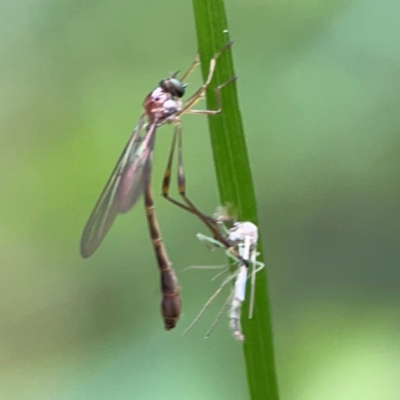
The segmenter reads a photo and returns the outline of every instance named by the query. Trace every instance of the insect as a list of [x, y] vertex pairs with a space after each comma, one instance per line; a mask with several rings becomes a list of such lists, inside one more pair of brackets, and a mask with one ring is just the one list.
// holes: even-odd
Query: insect
[[[185, 101], [181, 100], [185, 93], [186, 85], [185, 81], [199, 63], [198, 55], [185, 74], [179, 80], [176, 73], [170, 77], [161, 81], [158, 86], [145, 99], [143, 104], [144, 110], [95, 206], [83, 231], [80, 244], [80, 252], [83, 258], [89, 258], [99, 247], [112, 225], [117, 215], [126, 213], [133, 207], [142, 193], [144, 193], [144, 202], [149, 229], [160, 273], [161, 289], [162, 294], [161, 309], [165, 329], [169, 330], [175, 327], [180, 315], [181, 303], [177, 279], [161, 237], [161, 233], [155, 212], [151, 186], [152, 157], [157, 128], [165, 124], [173, 124], [175, 128], [172, 143], [168, 164], [164, 175], [162, 191], [163, 196], [173, 203], [195, 214], [207, 224], [210, 224], [206, 217], [201, 214], [185, 194], [185, 180], [182, 164], [182, 133], [180, 117], [182, 114], [213, 115], [221, 113], [221, 102], [220, 91], [227, 84], [234, 81], [236, 77], [215, 88], [217, 110], [196, 110], [192, 107], [204, 98], [205, 92], [213, 77], [217, 59], [222, 53], [231, 46], [231, 41], [211, 58], [208, 76], [204, 84], [190, 97]], [[176, 144], [178, 148], [178, 181], [179, 191], [186, 204], [182, 204], [169, 196], [169, 191], [171, 170]]]
[[[229, 318], [229, 325], [233, 335], [237, 341], [244, 341], [244, 336], [241, 329], [240, 319], [242, 303], [245, 299], [246, 285], [248, 277], [248, 271], [251, 267], [251, 293], [249, 311], [249, 318], [252, 318], [254, 308], [255, 278], [257, 272], [264, 268], [264, 264], [256, 260], [257, 256], [258, 229], [257, 226], [250, 222], [237, 222], [229, 229], [225, 226], [226, 218], [218, 216], [214, 219], [220, 225], [221, 229], [230, 245], [228, 249], [224, 243], [213, 238], [200, 234], [197, 235], [198, 239], [208, 247], [212, 249], [217, 247], [226, 249], [226, 253], [234, 264], [212, 279], [214, 279], [229, 271], [230, 275], [225, 279], [217, 290], [208, 300], [192, 322], [185, 331], [184, 334], [188, 332], [193, 327], [203, 314], [207, 308], [229, 282], [234, 281], [234, 287], [205, 337], [208, 338], [225, 310], [230, 303]], [[197, 266], [187, 268], [190, 269], [214, 269], [217, 267]], [[232, 249], [236, 250], [239, 257], [236, 257]]]

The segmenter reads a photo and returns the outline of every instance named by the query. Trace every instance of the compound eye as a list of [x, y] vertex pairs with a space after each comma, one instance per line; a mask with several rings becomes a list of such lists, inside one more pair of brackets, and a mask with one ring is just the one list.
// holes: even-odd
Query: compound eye
[[183, 83], [182, 82], [175, 78], [170, 78], [168, 79], [162, 80], [159, 85], [161, 88], [165, 90], [173, 96], [180, 98], [185, 94], [185, 89], [188, 85]]
[[171, 86], [172, 86], [175, 93], [171, 93], [179, 97], [183, 97], [183, 96], [185, 93], [185, 89], [187, 85], [188, 84], [183, 84], [182, 82], [175, 78], [171, 78], [170, 80]]

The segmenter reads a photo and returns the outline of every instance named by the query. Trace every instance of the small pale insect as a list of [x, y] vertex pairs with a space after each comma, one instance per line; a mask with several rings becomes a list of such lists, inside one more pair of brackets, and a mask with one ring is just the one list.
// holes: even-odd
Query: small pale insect
[[[240, 322], [242, 304], [245, 299], [246, 293], [246, 285], [249, 275], [251, 279], [251, 288], [249, 312], [249, 318], [252, 318], [254, 307], [255, 283], [256, 273], [265, 267], [262, 262], [257, 261], [257, 253], [258, 231], [257, 226], [250, 222], [237, 222], [229, 230], [225, 224], [225, 218], [218, 217], [220, 227], [230, 246], [228, 247], [219, 241], [207, 236], [200, 234], [197, 235], [198, 239], [208, 247], [215, 247], [224, 248], [233, 265], [227, 268], [223, 266], [224, 271], [216, 276], [218, 277], [228, 272], [229, 276], [225, 279], [213, 295], [208, 300], [184, 333], [187, 333], [196, 323], [204, 313], [209, 305], [228, 284], [234, 281], [234, 286], [212, 325], [205, 337], [208, 338], [227, 307], [230, 305], [229, 314], [229, 326], [236, 340], [240, 341], [244, 340]], [[215, 266], [211, 267], [203, 266], [194, 266], [187, 269], [215, 269]], [[233, 254], [237, 251], [238, 257]]]

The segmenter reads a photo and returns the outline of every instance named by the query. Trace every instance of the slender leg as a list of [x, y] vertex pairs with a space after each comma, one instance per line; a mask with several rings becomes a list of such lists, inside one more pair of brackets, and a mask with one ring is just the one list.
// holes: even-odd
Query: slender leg
[[186, 195], [186, 186], [185, 175], [183, 166], [182, 143], [182, 136], [181, 131], [179, 131], [178, 140], [178, 191], [181, 196], [186, 204], [190, 208], [191, 212], [198, 216], [209, 229], [213, 234], [215, 239], [216, 239], [224, 245], [232, 255], [248, 265], [248, 261], [243, 259], [232, 246], [230, 242], [224, 236], [221, 232], [217, 223], [213, 218], [207, 216], [200, 212], [194, 204], [190, 200]]
[[[217, 105], [217, 108], [214, 110], [194, 110], [190, 108], [185, 108], [186, 106], [186, 102], [184, 103], [183, 110], [180, 114], [183, 113], [195, 115], [215, 115], [220, 114], [222, 110], [221, 89], [227, 85], [237, 80], [237, 79], [236, 75], [214, 89], [215, 93], [215, 97]], [[193, 107], [194, 104], [191, 104], [190, 107]]]
[[209, 338], [209, 337], [220, 319], [222, 315], [232, 300], [234, 295], [234, 292], [232, 292], [228, 297], [227, 299], [221, 308], [209, 330], [206, 334], [204, 339]]
[[[212, 217], [206, 215], [199, 211], [196, 206], [192, 203], [186, 195], [186, 190], [185, 175], [183, 166], [182, 145], [182, 132], [180, 123], [177, 123], [175, 130], [169, 158], [164, 176], [162, 190], [162, 195], [168, 200], [174, 204], [198, 216], [198, 217], [209, 229], [213, 233], [215, 238], [225, 246], [232, 256], [248, 265], [248, 261], [243, 259], [231, 245], [231, 244], [221, 232], [217, 221]], [[174, 155], [176, 140], [178, 140], [178, 191], [186, 204], [184, 204], [174, 199], [169, 196], [170, 179], [171, 175], [172, 163]]]
[[187, 79], [195, 69], [200, 63], [200, 61], [199, 54], [197, 53], [194, 60], [188, 70], [184, 73], [180, 79], [181, 82], [183, 82], [187, 80]]
[[[196, 214], [216, 236], [217, 239], [223, 242], [225, 246], [229, 246], [217, 228], [217, 223], [214, 218], [201, 213], [189, 200], [184, 198], [186, 204], [178, 201], [169, 196], [170, 180], [176, 142], [178, 137], [179, 158], [178, 165], [178, 185], [180, 194], [185, 191], [185, 177], [183, 168], [182, 153], [181, 147], [182, 143], [181, 122], [180, 124], [179, 116], [184, 113], [189, 113], [199, 115], [214, 115], [220, 113], [222, 109], [222, 104], [220, 92], [222, 88], [237, 79], [233, 77], [224, 83], [215, 88], [215, 93], [217, 105], [217, 110], [191, 110], [191, 108], [196, 102], [200, 100], [203, 95], [213, 76], [217, 59], [221, 53], [230, 47], [233, 42], [229, 42], [217, 53], [214, 56], [210, 62], [210, 67], [209, 74], [206, 81], [189, 100], [185, 102], [181, 111], [176, 116], [174, 134], [169, 157], [163, 180], [162, 189], [162, 195], [168, 200], [179, 207], [184, 209], [189, 212]], [[199, 63], [198, 55], [189, 69], [183, 76], [182, 80], [186, 79]]]
[[185, 268], [181, 271], [196, 270], [218, 270], [225, 269], [225, 271], [223, 271], [217, 276], [217, 278], [214, 277], [210, 280], [212, 281], [216, 279], [220, 276], [220, 274], [225, 274], [223, 273], [230, 271], [228, 270], [226, 265], [210, 265], [202, 266], [198, 265], [194, 265]]
[[[209, 229], [214, 234], [214, 238], [224, 246], [231, 255], [233, 257], [248, 265], [248, 261], [243, 259], [233, 247], [220, 230], [220, 226], [221, 224], [212, 217], [206, 215], [199, 211], [196, 206], [192, 203], [186, 195], [186, 191], [185, 174], [183, 166], [182, 143], [182, 132], [180, 123], [177, 123], [175, 127], [173, 140], [167, 165], [164, 175], [162, 189], [162, 195], [172, 203], [196, 215]], [[170, 181], [172, 165], [176, 144], [176, 140], [178, 140], [178, 191], [186, 204], [180, 202], [174, 199], [169, 196]]]
[[224, 51], [228, 49], [232, 46], [233, 42], [232, 41], [224, 45], [222, 49], [215, 53], [213, 57], [210, 61], [209, 73], [205, 83], [184, 103], [184, 109], [189, 109], [204, 97], [204, 94], [206, 89], [210, 83], [213, 77], [215, 71], [216, 63], [218, 58]]
[[175, 125], [172, 143], [168, 161], [164, 174], [162, 186], [162, 195], [168, 200], [174, 204], [186, 210], [187, 211], [192, 212], [192, 210], [187, 206], [170, 197], [169, 194], [170, 183], [172, 166], [174, 155], [176, 143], [176, 139], [179, 133], [181, 127], [180, 122]]
[[193, 321], [186, 329], [183, 334], [185, 334], [190, 330], [193, 328], [193, 327], [204, 313], [213, 300], [215, 299], [225, 286], [230, 282], [236, 277], [236, 274], [232, 274], [231, 276], [227, 277], [216, 291], [208, 300], [197, 315]]
[[[222, 88], [237, 79], [233, 77], [226, 82], [218, 86], [215, 90], [218, 109], [214, 110], [189, 110], [183, 111], [178, 114], [174, 122], [175, 124], [173, 138], [168, 161], [164, 175], [162, 186], [162, 195], [168, 200], [179, 207], [184, 209], [197, 215], [202, 214], [204, 218], [208, 220], [212, 223], [215, 223], [214, 219], [202, 213], [194, 207], [188, 206], [170, 197], [169, 194], [170, 182], [172, 166], [177, 138], [178, 138], [178, 146], [181, 147], [182, 139], [182, 129], [179, 117], [183, 112], [190, 114], [203, 115], [214, 115], [220, 113], [222, 109], [222, 106], [220, 92]], [[178, 173], [183, 181], [183, 187], [185, 184], [185, 179], [183, 171], [183, 163], [181, 162], [182, 165], [178, 165]], [[179, 155], [179, 160], [182, 160], [182, 154]], [[178, 177], [178, 186], [180, 181]]]
[[[182, 136], [181, 125], [178, 114], [175, 124], [174, 134], [169, 157], [163, 180], [162, 189], [162, 194], [167, 200], [181, 208], [198, 216], [216, 236], [214, 236], [228, 247], [228, 243], [224, 238], [216, 227], [216, 222], [213, 217], [208, 216], [200, 212], [194, 205], [185, 195], [185, 176], [183, 167], [182, 146]], [[178, 189], [186, 204], [180, 202], [169, 196], [170, 181], [172, 166], [176, 144], [176, 140], [178, 140]], [[181, 111], [189, 114], [204, 115], [215, 115], [221, 113], [222, 107], [220, 92], [222, 88], [237, 79], [234, 77], [215, 88], [215, 92], [217, 104], [217, 110], [191, 110]]]
[[219, 270], [223, 269], [223, 270], [211, 278], [211, 281], [214, 281], [225, 274], [226, 273], [230, 272], [230, 266], [224, 265], [209, 265], [207, 266], [190, 266], [186, 268], [185, 268], [181, 271], [196, 270]]
[[[199, 211], [196, 206], [192, 203], [186, 195], [186, 190], [185, 175], [183, 166], [182, 147], [182, 138], [181, 125], [179, 120], [179, 116], [184, 113], [188, 113], [200, 115], [214, 115], [220, 113], [222, 108], [222, 104], [220, 92], [222, 88], [237, 79], [233, 77], [227, 81], [215, 88], [215, 93], [217, 105], [217, 110], [192, 110], [193, 105], [197, 103], [204, 95], [206, 89], [211, 81], [215, 71], [216, 62], [221, 53], [230, 48], [233, 42], [229, 42], [218, 52], [214, 56], [210, 61], [209, 73], [205, 83], [185, 102], [180, 112], [176, 115], [174, 136], [168, 161], [164, 176], [162, 187], [162, 195], [168, 200], [174, 204], [198, 216], [203, 222], [213, 233], [215, 238], [221, 242], [224, 246], [228, 248], [232, 255], [238, 258], [248, 265], [247, 261], [242, 258], [230, 244], [229, 242], [220, 231], [218, 222], [213, 218], [206, 215]], [[176, 141], [178, 139], [178, 190], [184, 201], [184, 203], [177, 201], [169, 196], [170, 180]], [[186, 79], [191, 72], [192, 72], [199, 62], [196, 58], [192, 65], [184, 75], [182, 79]]]
[[255, 299], [255, 281], [256, 275], [259, 271], [265, 267], [264, 263], [258, 262], [256, 260], [257, 254], [254, 250], [252, 257], [252, 262], [251, 283], [251, 293], [249, 309], [249, 313], [248, 315], [249, 319], [251, 319], [253, 315]]
[[162, 188], [162, 194], [167, 200], [181, 208], [187, 211], [197, 215], [202, 214], [202, 220], [207, 220], [211, 224], [215, 224], [213, 218], [202, 213], [196, 209], [185, 204], [169, 196], [170, 182], [172, 166], [176, 144], [177, 137], [179, 143], [181, 139], [181, 125], [179, 120], [175, 126], [172, 144], [166, 169], [164, 173]]

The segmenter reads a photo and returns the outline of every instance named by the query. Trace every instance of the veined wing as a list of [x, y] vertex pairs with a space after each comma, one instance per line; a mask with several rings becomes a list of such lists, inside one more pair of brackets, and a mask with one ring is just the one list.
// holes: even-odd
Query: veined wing
[[151, 153], [150, 143], [156, 130], [156, 123], [154, 122], [147, 126], [145, 135], [141, 135], [145, 122], [145, 114], [143, 114], [138, 123], [124, 149], [94, 208], [81, 236], [80, 251], [82, 257], [86, 258], [91, 256], [99, 246], [109, 230], [118, 213], [123, 213], [129, 210], [134, 204], [142, 192], [142, 176], [143, 168], [147, 159]]

